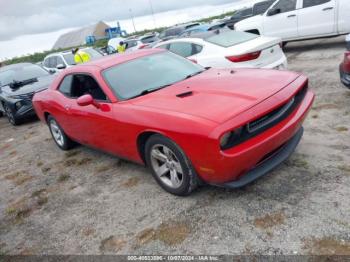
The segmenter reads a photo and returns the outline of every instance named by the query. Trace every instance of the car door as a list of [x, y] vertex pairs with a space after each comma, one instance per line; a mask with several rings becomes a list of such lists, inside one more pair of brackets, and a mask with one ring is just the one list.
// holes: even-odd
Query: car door
[[[80, 143], [92, 146], [108, 152], [118, 154], [118, 150], [116, 150], [116, 139], [114, 139], [115, 144], [111, 142], [111, 134], [118, 134], [118, 123], [114, 121], [112, 111], [112, 106], [107, 97], [95, 79], [91, 75], [83, 74], [67, 75], [59, 87], [58, 90], [64, 98], [59, 100], [63, 101], [63, 102], [59, 111], [63, 112], [56, 117], [58, 122], [69, 136]], [[77, 98], [85, 94], [90, 94], [99, 105], [99, 109], [93, 105], [83, 106], [78, 105]]]
[[[273, 36], [280, 37], [284, 40], [292, 39], [298, 37], [297, 22], [298, 24], [296, 7], [297, 5], [297, 0], [280, 0], [273, 6], [272, 6], [264, 16], [263, 20], [264, 34], [268, 36]], [[277, 12], [270, 12], [274, 10]]]
[[299, 37], [307, 37], [312, 36], [332, 34], [336, 31], [335, 16], [336, 3], [335, 0], [303, 0], [302, 8], [298, 10], [298, 31]]

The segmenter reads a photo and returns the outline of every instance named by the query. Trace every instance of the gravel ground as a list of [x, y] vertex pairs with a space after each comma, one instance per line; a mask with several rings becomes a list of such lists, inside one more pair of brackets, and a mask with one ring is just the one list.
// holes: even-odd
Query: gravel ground
[[345, 49], [344, 37], [303, 42], [291, 43], [286, 48], [290, 69], [302, 72], [310, 77], [310, 85], [317, 96], [314, 106], [305, 124], [305, 134], [295, 153], [289, 160], [267, 176], [240, 190], [228, 190], [211, 187], [203, 187], [187, 198], [179, 198], [166, 193], [158, 186], [145, 168], [81, 146], [69, 152], [61, 152], [51, 139], [48, 129], [41, 123], [33, 121], [18, 127], [11, 127], [4, 117], [0, 119], [0, 254], [209, 254], [350, 254], [350, 105], [350, 92], [339, 83], [338, 67]]

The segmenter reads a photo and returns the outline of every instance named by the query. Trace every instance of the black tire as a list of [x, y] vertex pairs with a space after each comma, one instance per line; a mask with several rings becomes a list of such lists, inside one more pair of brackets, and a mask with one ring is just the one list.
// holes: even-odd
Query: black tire
[[[153, 176], [159, 185], [166, 191], [172, 194], [179, 196], [187, 196], [198, 187], [199, 181], [198, 177], [189, 160], [185, 154], [179, 146], [169, 139], [163, 136], [159, 135], [152, 135], [147, 141], [145, 147], [145, 157], [147, 165], [151, 170]], [[173, 156], [172, 158], [178, 164], [180, 164], [182, 173], [176, 173], [181, 176], [181, 184], [175, 188], [166, 184], [162, 179], [157, 173], [155, 169], [154, 165], [152, 161], [159, 161], [152, 156], [152, 150], [156, 149], [156, 147], [163, 147], [170, 149]], [[176, 169], [174, 164], [172, 172]], [[169, 170], [169, 178], [171, 173]], [[170, 180], [170, 178], [167, 179]]]
[[9, 106], [5, 103], [3, 103], [3, 107], [8, 120], [10, 124], [13, 124], [11, 125], [16, 126], [20, 124], [21, 123], [19, 119], [16, 118], [13, 112]]
[[1, 110], [0, 112], [0, 117], [4, 116], [3, 115], [3, 112]]
[[[47, 118], [47, 123], [51, 134], [54, 141], [58, 147], [62, 150], [66, 151], [74, 147], [75, 143], [66, 135], [64, 131], [55, 119], [50, 115]], [[62, 141], [63, 142], [58, 142], [57, 138], [55, 138], [54, 132], [55, 134], [57, 130], [53, 130], [53, 126], [54, 122], [56, 126], [61, 135]], [[59, 141], [61, 141], [60, 139]]]

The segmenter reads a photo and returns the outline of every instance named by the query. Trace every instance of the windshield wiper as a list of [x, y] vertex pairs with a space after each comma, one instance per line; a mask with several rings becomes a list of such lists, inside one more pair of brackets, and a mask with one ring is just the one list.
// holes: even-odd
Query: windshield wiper
[[198, 71], [188, 75], [184, 78], [184, 80], [188, 79], [192, 77], [200, 74], [204, 72], [205, 71], [209, 70], [211, 67], [206, 67], [205, 70]]
[[23, 86], [36, 82], [38, 82], [38, 79], [36, 78], [30, 78], [32, 79], [22, 80], [24, 81], [20, 81], [12, 80], [14, 81], [9, 84], [9, 85], [11, 89], [17, 89]]
[[183, 79], [188, 79], [199, 74], [203, 72], [205, 70], [201, 71], [198, 71], [188, 75]]
[[148, 94], [159, 90], [172, 85], [173, 84], [167, 84], [156, 88], [148, 89], [144, 90], [138, 94], [134, 96], [129, 98], [130, 99], [136, 98], [142, 96], [146, 95]]

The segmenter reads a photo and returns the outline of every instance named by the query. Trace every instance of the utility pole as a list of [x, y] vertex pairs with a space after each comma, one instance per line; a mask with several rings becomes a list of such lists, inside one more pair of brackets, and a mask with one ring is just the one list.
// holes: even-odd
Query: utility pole
[[152, 0], [149, 0], [149, 2], [152, 14], [154, 24], [154, 28], [157, 28], [156, 22], [155, 15], [152, 3]]
[[129, 10], [130, 12], [133, 25], [134, 29], [134, 32], [136, 32], [136, 26], [135, 25], [133, 13], [131, 7]]

